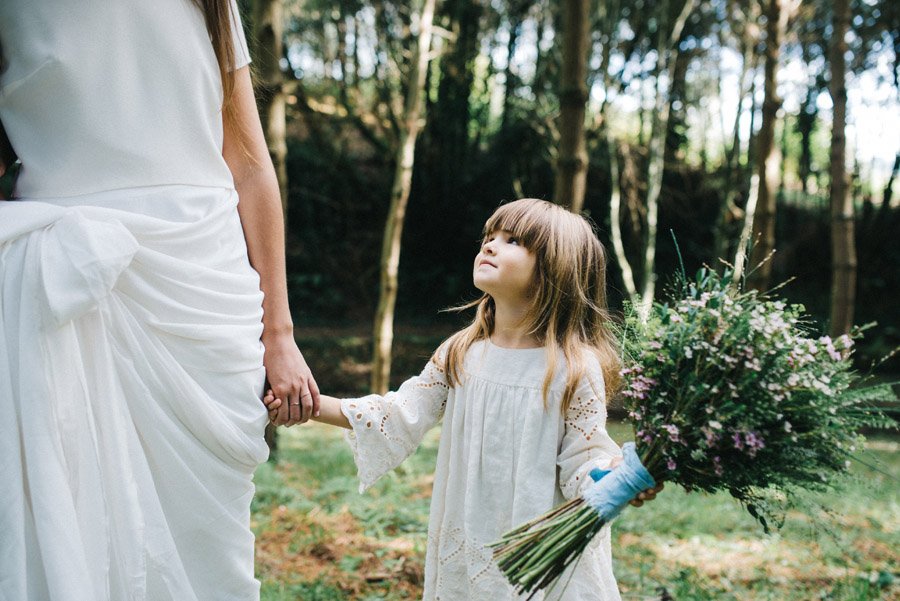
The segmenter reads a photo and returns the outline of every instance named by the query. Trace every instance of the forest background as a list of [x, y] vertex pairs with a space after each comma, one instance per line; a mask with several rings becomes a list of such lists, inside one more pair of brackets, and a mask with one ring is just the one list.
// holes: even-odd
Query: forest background
[[[863, 371], [900, 344], [900, 204], [894, 192], [900, 164], [900, 3], [878, 0], [245, 0], [240, 6], [252, 46], [260, 108], [282, 189], [286, 219], [289, 287], [298, 340], [324, 392], [350, 396], [385, 390], [418, 372], [432, 349], [470, 316], [442, 310], [476, 298], [470, 272], [484, 221], [501, 202], [527, 196], [553, 200], [589, 215], [609, 253], [610, 305], [619, 311], [625, 298], [660, 298], [682, 262], [688, 274], [705, 265], [742, 264], [741, 253], [750, 241], [748, 285], [805, 305], [823, 334], [874, 321], [856, 357]], [[617, 571], [626, 598], [863, 599], [897, 598], [898, 498], [888, 477], [860, 465], [861, 483], [827, 502], [836, 514], [793, 516], [807, 525], [780, 540], [764, 539], [727, 499], [675, 496], [642, 509], [643, 527], [624, 519], [616, 538]], [[261, 469], [255, 513], [264, 599], [401, 599], [420, 595], [422, 553], [435, 440], [366, 497], [356, 495], [352, 460], [336, 433], [314, 425], [279, 436], [278, 463]], [[897, 481], [898, 441], [891, 433], [873, 433], [875, 464]], [[877, 366], [878, 378], [896, 379], [900, 365], [897, 356]], [[631, 435], [626, 425], [611, 424], [621, 443]], [[820, 539], [825, 531], [849, 536]]]

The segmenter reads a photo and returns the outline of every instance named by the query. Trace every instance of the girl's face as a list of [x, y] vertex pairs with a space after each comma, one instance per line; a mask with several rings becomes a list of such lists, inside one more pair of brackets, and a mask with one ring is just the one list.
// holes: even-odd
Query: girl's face
[[480, 251], [475, 258], [473, 274], [473, 281], [477, 288], [497, 299], [515, 302], [527, 301], [533, 281], [536, 261], [535, 255], [519, 243], [508, 231], [491, 232], [484, 238]]

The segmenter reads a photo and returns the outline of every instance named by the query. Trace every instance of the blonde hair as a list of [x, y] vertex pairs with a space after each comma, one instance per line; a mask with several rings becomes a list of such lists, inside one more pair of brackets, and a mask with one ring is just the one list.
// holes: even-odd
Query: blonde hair
[[[508, 232], [536, 257], [533, 285], [533, 301], [522, 321], [529, 334], [536, 337], [547, 350], [547, 367], [542, 388], [545, 404], [556, 370], [559, 351], [563, 353], [568, 368], [562, 401], [562, 411], [567, 410], [577, 389], [587, 372], [586, 360], [592, 355], [600, 362], [607, 399], [612, 398], [619, 385], [620, 356], [606, 301], [606, 260], [605, 251], [590, 223], [583, 217], [549, 202], [536, 199], [521, 199], [500, 206], [486, 222], [483, 232], [485, 236], [501, 231]], [[462, 383], [464, 355], [475, 342], [488, 339], [494, 330], [495, 308], [493, 297], [485, 293], [481, 298], [456, 309], [460, 310], [476, 307], [476, 313], [472, 323], [449, 338], [442, 346], [443, 365], [451, 384]]]
[[252, 158], [248, 147], [247, 134], [243, 126], [237, 122], [233, 100], [233, 96], [235, 85], [234, 67], [236, 62], [236, 56], [232, 32], [232, 28], [238, 26], [237, 20], [239, 16], [232, 13], [233, 9], [230, 0], [191, 0], [201, 10], [216, 58], [223, 90], [223, 102], [222, 109], [224, 124], [235, 136], [236, 141], [243, 154]]

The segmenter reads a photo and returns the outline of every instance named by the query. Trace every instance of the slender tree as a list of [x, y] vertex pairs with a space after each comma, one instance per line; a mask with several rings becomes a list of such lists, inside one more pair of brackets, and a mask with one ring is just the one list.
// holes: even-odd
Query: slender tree
[[563, 58], [559, 94], [560, 110], [559, 131], [560, 135], [557, 159], [554, 198], [556, 203], [567, 205], [575, 212], [580, 212], [584, 201], [588, 163], [584, 126], [585, 111], [588, 98], [587, 79], [587, 66], [590, 43], [590, 16], [591, 0], [564, 0], [562, 34]]
[[274, 165], [280, 190], [283, 210], [286, 215], [288, 183], [286, 164], [287, 149], [286, 142], [286, 99], [284, 79], [280, 64], [283, 53], [283, 42], [284, 22], [283, 3], [279, 0], [255, 0], [253, 4], [253, 22], [254, 58], [256, 78], [256, 92], [262, 124], [270, 155]]
[[[658, 33], [656, 76], [656, 95], [651, 134], [647, 181], [648, 187], [646, 204], [647, 208], [647, 223], [643, 262], [643, 285], [641, 295], [640, 312], [645, 315], [654, 299], [656, 277], [655, 268], [659, 197], [662, 189], [665, 138], [668, 127], [669, 107], [668, 97], [674, 74], [680, 39], [685, 24], [697, 0], [685, 0], [680, 13], [671, 28], [661, 27]], [[668, 12], [668, 2], [663, 2], [661, 16]]]
[[757, 189], [756, 210], [751, 229], [753, 245], [749, 263], [753, 268], [748, 277], [748, 286], [758, 290], [768, 289], [771, 276], [771, 261], [767, 260], [774, 249], [776, 204], [780, 165], [780, 153], [775, 141], [775, 127], [782, 101], [777, 92], [777, 75], [782, 45], [785, 37], [789, 20], [799, 5], [799, 0], [765, 0], [766, 30], [764, 72], [764, 98], [762, 110], [762, 121], [758, 135], [756, 156], [759, 184]]
[[[613, 77], [609, 70], [613, 49], [618, 40], [617, 35], [618, 26], [621, 15], [621, 5], [619, 0], [609, 0], [599, 4], [598, 16], [599, 18], [598, 29], [601, 35], [601, 60], [599, 72], [604, 87], [604, 97], [599, 110], [599, 119], [601, 140], [605, 142], [609, 163], [610, 198], [609, 219], [610, 235], [616, 262], [620, 269], [625, 290], [629, 298], [636, 298], [637, 292], [634, 275], [626, 253], [622, 232], [622, 204], [621, 181], [619, 162], [619, 145], [610, 126], [608, 114], [614, 87]], [[626, 158], [630, 156], [631, 149], [624, 143], [622, 152]]]
[[455, 208], [462, 196], [465, 181], [470, 175], [468, 169], [472, 147], [469, 132], [471, 113], [470, 99], [476, 80], [475, 63], [479, 53], [480, 30], [479, 21], [484, 11], [481, 0], [448, 0], [441, 5], [442, 17], [453, 40], [439, 59], [440, 79], [437, 88], [437, 100], [429, 117], [429, 138], [440, 151], [440, 158], [431, 167], [434, 171], [429, 178], [440, 186], [433, 192], [442, 218], [452, 221], [460, 214]]
[[394, 181], [392, 186], [390, 207], [385, 227], [381, 258], [379, 301], [374, 324], [374, 343], [371, 388], [373, 392], [384, 394], [389, 386], [393, 332], [393, 323], [398, 285], [398, 272], [402, 232], [411, 185], [416, 141], [420, 126], [421, 108], [431, 45], [433, 21], [436, 0], [424, 0], [419, 19], [419, 32], [412, 45], [412, 55], [404, 106], [404, 113], [400, 128], [399, 144], [396, 152]]
[[852, 198], [849, 190], [846, 169], [846, 146], [845, 129], [847, 98], [845, 82], [847, 43], [845, 38], [850, 22], [850, 9], [849, 0], [833, 0], [833, 25], [830, 55], [831, 75], [829, 89], [833, 102], [832, 140], [830, 158], [831, 188], [830, 192], [831, 220], [832, 279], [831, 294], [830, 331], [833, 336], [849, 333], [853, 320], [857, 270], [857, 261], [854, 234], [854, 215]]
[[749, 99], [749, 111], [755, 110], [752, 94], [752, 83], [757, 73], [758, 57], [754, 50], [758, 36], [757, 23], [749, 21], [743, 25], [739, 41], [743, 59], [739, 81], [740, 83], [738, 103], [732, 128], [732, 141], [725, 153], [725, 164], [724, 175], [725, 189], [714, 232], [714, 250], [712, 259], [718, 270], [724, 269], [724, 264], [717, 261], [730, 256], [734, 226], [740, 227], [741, 216], [747, 214], [746, 205], [743, 212], [739, 209], [735, 201], [741, 191], [746, 191], [745, 178], [746, 169], [742, 166], [740, 124], [741, 119], [745, 113], [745, 99]]
[[520, 39], [527, 12], [532, 4], [532, 0], [511, 0], [508, 4], [509, 31], [506, 46], [506, 63], [504, 69], [504, 82], [503, 101], [501, 119], [501, 130], [505, 130], [508, 126], [512, 107], [512, 99], [519, 82], [518, 77], [513, 67], [514, 58]]

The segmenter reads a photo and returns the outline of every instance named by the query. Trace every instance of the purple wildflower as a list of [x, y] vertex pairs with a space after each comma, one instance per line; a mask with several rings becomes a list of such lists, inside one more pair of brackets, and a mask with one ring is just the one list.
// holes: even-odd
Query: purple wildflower
[[673, 442], [679, 442], [679, 430], [676, 425], [671, 424], [667, 424], [662, 427], [669, 433], [669, 439]]
[[667, 469], [671, 471], [675, 470], [677, 466], [676, 462], [672, 458], [668, 458], [667, 461]]
[[713, 447], [718, 440], [718, 435], [712, 430], [706, 427], [701, 428], [701, 430], [705, 435], [706, 441], [708, 447]]
[[764, 448], [765, 446], [763, 438], [759, 436], [754, 432], [750, 432], [745, 435], [745, 439], [748, 449], [748, 454], [754, 458], [758, 451]]

